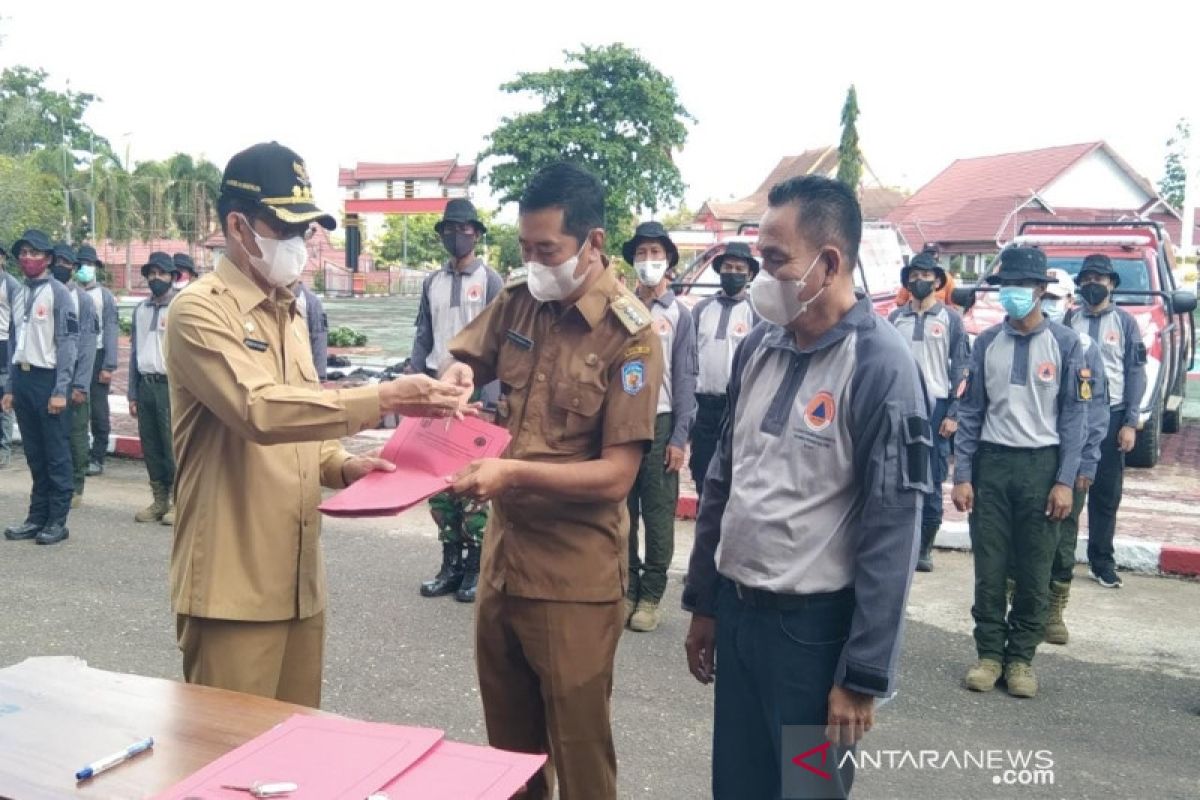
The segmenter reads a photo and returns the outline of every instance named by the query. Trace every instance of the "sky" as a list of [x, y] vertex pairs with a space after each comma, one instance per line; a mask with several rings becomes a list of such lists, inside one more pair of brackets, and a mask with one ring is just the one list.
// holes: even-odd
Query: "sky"
[[[611, 0], [592, 4], [530, 0], [495, 2], [236, 2], [209, 0], [205, 3], [0, 0], [0, 67], [21, 64], [46, 69], [53, 85], [99, 95], [86, 120], [136, 162], [184, 151], [223, 165], [233, 153], [258, 141], [277, 139], [306, 158], [318, 202], [332, 210], [341, 206], [336, 169], [362, 161], [473, 160], [503, 116], [529, 108], [529, 101], [498, 90], [518, 73], [563, 65], [563, 51], [620, 41], [636, 49], [675, 82], [682, 103], [697, 119], [677, 160], [693, 210], [706, 199], [727, 199], [750, 194], [782, 156], [838, 142], [842, 101], [850, 83], [858, 87], [861, 149], [883, 183], [915, 190], [957, 158], [1104, 139], [1151, 181], [1160, 176], [1166, 141], [1181, 115], [1200, 123], [1196, 34], [1200, 3], [1016, 0], [803, 3], [791, 0], [750, 4]], [[486, 184], [476, 197], [489, 203]], [[1171, 31], [1185, 32], [1172, 47]]]

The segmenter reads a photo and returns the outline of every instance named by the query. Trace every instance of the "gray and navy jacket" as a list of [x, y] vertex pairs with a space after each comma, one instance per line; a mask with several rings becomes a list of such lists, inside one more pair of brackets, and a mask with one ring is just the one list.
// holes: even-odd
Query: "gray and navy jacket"
[[[436, 376], [452, 358], [447, 348], [450, 341], [491, 303], [504, 287], [503, 278], [478, 258], [463, 271], [456, 270], [452, 261], [448, 261], [438, 270], [429, 274], [423, 282], [419, 309], [415, 324], [417, 329], [410, 361], [412, 370]], [[494, 408], [499, 398], [500, 385], [497, 380], [481, 388], [480, 397], [486, 408]]]
[[1058, 448], [1057, 483], [1073, 487], [1080, 470], [1080, 464], [1087, 435], [1088, 391], [1082, 387], [1091, 377], [1085, 363], [1082, 345], [1075, 331], [1046, 319], [1028, 335], [1015, 330], [1007, 320], [981, 333], [975, 342], [967, 383], [959, 407], [958, 428], [955, 439], [954, 483], [971, 483], [974, 458], [981, 442], [1017, 449]]
[[91, 299], [83, 288], [72, 282], [65, 287], [70, 291], [74, 307], [78, 316], [79, 332], [72, 383], [72, 388], [86, 395], [90, 390], [100, 331], [100, 322]]
[[137, 402], [140, 379], [143, 374], [151, 374], [165, 377], [167, 373], [164, 349], [169, 306], [176, 293], [172, 292], [165, 296], [160, 304], [152, 297], [135, 306], [132, 313], [130, 362], [127, 391], [127, 400]]
[[656, 410], [657, 414], [669, 413], [673, 415], [673, 425], [669, 445], [681, 448], [685, 447], [697, 414], [696, 387], [698, 364], [695, 329], [690, 312], [678, 301], [674, 293], [670, 289], [650, 303], [652, 326], [658, 335], [664, 356], [663, 380]]
[[1127, 311], [1111, 304], [1096, 314], [1085, 308], [1075, 308], [1067, 312], [1064, 323], [1078, 332], [1088, 334], [1100, 348], [1109, 389], [1109, 404], [1113, 412], [1124, 410], [1124, 426], [1137, 427], [1142, 400], [1147, 381], [1145, 371], [1146, 355], [1136, 320]]
[[755, 327], [736, 350], [728, 394], [728, 409], [712, 466], [706, 477], [683, 598], [684, 609], [714, 617], [720, 576], [742, 585], [781, 594], [811, 594], [853, 588], [855, 609], [834, 682], [855, 691], [886, 697], [894, 688], [906, 602], [915, 560], [920, 503], [932, 487], [929, 462], [933, 441], [923, 380], [902, 337], [862, 299], [811, 347], [799, 349], [791, 332], [768, 322]]
[[1079, 334], [1086, 368], [1088, 373], [1085, 379], [1091, 381], [1087, 406], [1087, 431], [1078, 475], [1094, 481], [1097, 473], [1101, 455], [1101, 446], [1107, 435], [1110, 419], [1109, 401], [1102, 357], [1098, 345], [1086, 334]]
[[100, 330], [97, 342], [97, 350], [103, 353], [103, 360], [100, 369], [111, 373], [116, 371], [118, 364], [118, 348], [119, 326], [118, 310], [115, 299], [111, 291], [98, 283], [94, 283], [84, 289], [98, 315]]
[[[67, 397], [72, 386], [80, 331], [79, 318], [70, 290], [47, 273], [38, 280], [27, 280], [20, 306], [12, 310], [17, 322], [8, 343], [8, 361], [9, 365], [25, 363], [33, 367], [56, 370], [55, 381], [52, 396]], [[14, 374], [18, 371], [9, 367], [4, 393], [12, 394]]]
[[323, 381], [327, 378], [328, 354], [328, 320], [320, 297], [313, 292], [301, 282], [296, 284], [294, 291], [297, 309], [306, 322], [314, 366], [319, 379]]
[[705, 298], [693, 310], [696, 332], [699, 367], [696, 388], [697, 394], [725, 396], [727, 390], [735, 349], [742, 339], [761, 321], [744, 292], [737, 297], [731, 297], [723, 293]]
[[957, 414], [958, 387], [965, 378], [969, 360], [969, 344], [961, 315], [938, 301], [925, 312], [917, 312], [910, 303], [896, 308], [889, 316], [889, 320], [909, 343], [912, 354], [922, 373], [931, 401], [947, 400], [946, 418], [955, 419]]

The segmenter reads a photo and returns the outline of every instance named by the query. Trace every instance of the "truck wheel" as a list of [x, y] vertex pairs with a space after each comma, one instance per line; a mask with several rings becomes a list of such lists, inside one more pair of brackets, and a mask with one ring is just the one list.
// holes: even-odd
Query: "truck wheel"
[[1156, 407], [1144, 428], [1137, 433], [1135, 448], [1126, 455], [1126, 465], [1131, 467], [1150, 468], [1157, 465], [1161, 452], [1161, 435], [1163, 424], [1163, 406], [1160, 402]]

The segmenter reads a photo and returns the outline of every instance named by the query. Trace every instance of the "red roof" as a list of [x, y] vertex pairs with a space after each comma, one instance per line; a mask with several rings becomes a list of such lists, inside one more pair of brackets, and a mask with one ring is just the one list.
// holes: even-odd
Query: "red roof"
[[380, 163], [360, 162], [353, 168], [339, 168], [339, 186], [352, 188], [362, 182], [376, 180], [437, 180], [447, 185], [465, 185], [474, 175], [477, 164], [459, 164], [456, 158], [442, 161], [407, 163]]
[[914, 250], [933, 242], [953, 248], [954, 243], [987, 243], [993, 250], [997, 238], [1010, 239], [1021, 221], [1028, 219], [1108, 220], [1136, 215], [1140, 209], [1055, 209], [1049, 214], [1038, 196], [1074, 164], [1097, 150], [1103, 150], [1151, 197], [1158, 196], [1152, 186], [1131, 168], [1104, 142], [1097, 141], [1036, 150], [956, 160], [887, 216], [900, 230]]

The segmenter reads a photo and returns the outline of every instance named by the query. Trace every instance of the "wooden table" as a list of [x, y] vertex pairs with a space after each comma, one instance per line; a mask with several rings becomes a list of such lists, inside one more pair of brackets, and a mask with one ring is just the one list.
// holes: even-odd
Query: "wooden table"
[[[217, 758], [294, 714], [322, 714], [314, 709], [245, 694], [166, 680], [90, 669], [82, 660], [68, 657], [32, 658], [0, 671], [0, 798], [18, 800], [72, 797], [130, 800], [149, 796], [166, 789]], [[73, 774], [88, 763], [119, 751], [147, 735], [156, 740], [153, 749], [86, 782], [76, 784]]]

